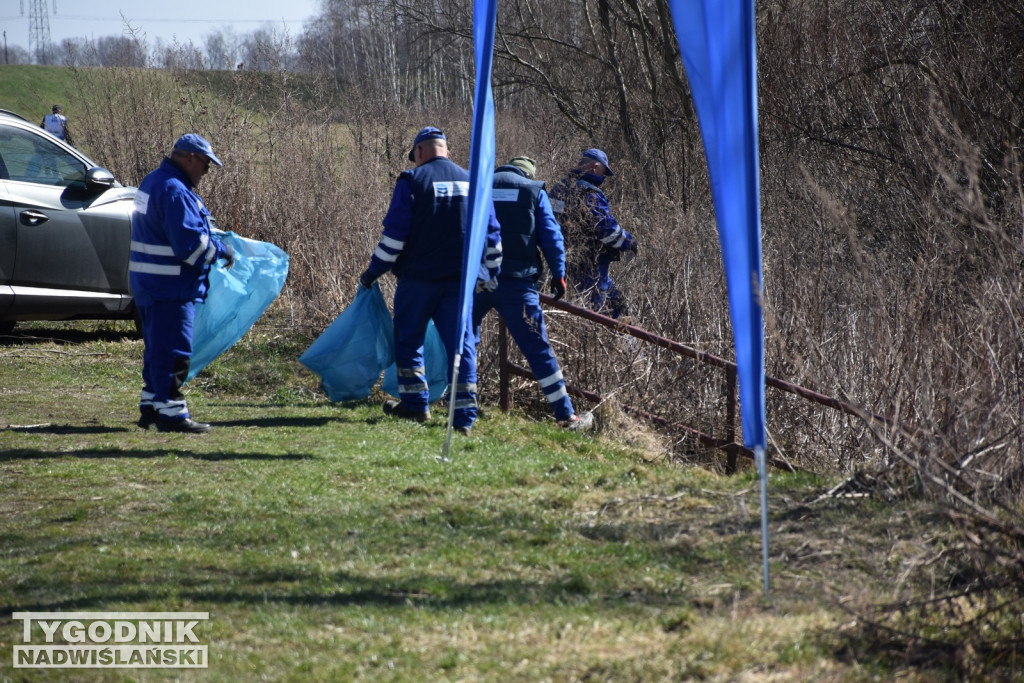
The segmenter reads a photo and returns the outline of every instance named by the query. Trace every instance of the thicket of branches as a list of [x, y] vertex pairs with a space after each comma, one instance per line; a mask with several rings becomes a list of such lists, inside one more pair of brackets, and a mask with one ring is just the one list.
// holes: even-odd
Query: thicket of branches
[[[990, 663], [1019, 652], [1024, 576], [1024, 533], [1019, 524], [1024, 478], [1022, 356], [1024, 352], [1024, 197], [1021, 149], [1024, 142], [1024, 10], [1008, 0], [913, 0], [848, 3], [772, 0], [757, 5], [767, 373], [846, 400], [891, 419], [893, 426], [839, 414], [769, 390], [768, 425], [773, 456], [818, 473], [869, 473], [876, 487], [936, 501], [963, 532], [958, 553], [938, 549], [919, 569], [947, 582], [932, 603], [894, 599], [893, 612], [909, 619], [914, 633], [938, 632], [923, 641], [955, 645]], [[473, 87], [471, 4], [467, 1], [326, 0], [321, 17], [296, 41], [308, 78], [285, 71], [210, 73], [166, 69], [157, 99], [152, 81], [127, 68], [82, 75], [86, 115], [76, 122], [76, 134], [127, 183], [139, 182], [184, 127], [208, 134], [226, 165], [204, 181], [204, 193], [222, 225], [285, 247], [294, 263], [285, 296], [297, 326], [316, 336], [350, 300], [376, 240], [395, 176], [403, 168], [412, 133], [424, 124], [447, 130], [456, 160], [467, 164]], [[498, 157], [528, 154], [540, 162], [539, 177], [555, 182], [585, 146], [607, 150], [617, 175], [607, 188], [617, 218], [640, 239], [640, 257], [614, 271], [637, 325], [717, 355], [731, 357], [731, 337], [718, 242], [699, 131], [666, 4], [656, 0], [566, 0], [558, 4], [504, 0], [500, 4], [495, 69]], [[550, 312], [551, 335], [570, 382], [715, 434], [723, 431], [722, 379], [717, 372]], [[483, 399], [494, 399], [493, 327], [486, 327], [481, 352]], [[716, 462], [684, 440], [669, 446], [677, 456]], [[540, 397], [528, 385], [517, 396]]]

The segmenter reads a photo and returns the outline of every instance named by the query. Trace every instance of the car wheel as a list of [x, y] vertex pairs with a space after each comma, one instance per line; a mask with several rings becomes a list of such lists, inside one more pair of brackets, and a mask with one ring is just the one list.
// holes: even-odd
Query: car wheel
[[15, 321], [0, 321], [0, 335], [4, 335], [9, 334], [14, 330], [16, 323]]

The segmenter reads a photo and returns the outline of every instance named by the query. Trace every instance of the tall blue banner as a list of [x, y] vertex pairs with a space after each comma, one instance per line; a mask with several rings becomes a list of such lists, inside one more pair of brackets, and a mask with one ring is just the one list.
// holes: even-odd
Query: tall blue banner
[[[491, 79], [497, 6], [497, 0], [474, 0], [473, 31], [475, 59], [475, 89], [473, 126], [472, 130], [468, 208], [468, 228], [466, 232], [463, 251], [462, 288], [460, 298], [460, 324], [457, 339], [462, 339], [471, 322], [473, 295], [483, 251], [492, 204], [492, 189], [495, 161], [495, 140], [494, 107]], [[457, 385], [457, 370], [460, 359], [456, 359], [451, 387]], [[455, 401], [451, 401], [449, 420], [451, 426]], [[450, 442], [446, 441], [445, 447], [446, 455]]]
[[471, 321], [473, 293], [482, 256], [492, 202], [492, 189], [495, 161], [495, 135], [494, 106], [491, 81], [497, 0], [475, 0], [473, 29], [476, 73], [473, 126], [472, 130], [468, 208], [469, 228], [466, 233], [463, 254], [463, 285], [460, 299], [462, 328], [459, 337]]
[[725, 271], [738, 370], [743, 436], [746, 447], [764, 449], [766, 445], [764, 388], [765, 384], [762, 285], [755, 25], [754, 0], [669, 0], [677, 37], [700, 123], [708, 166]]

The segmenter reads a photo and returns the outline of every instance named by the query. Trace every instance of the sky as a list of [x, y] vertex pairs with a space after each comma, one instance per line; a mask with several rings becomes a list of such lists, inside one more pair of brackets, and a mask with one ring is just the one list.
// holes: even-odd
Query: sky
[[[202, 48], [206, 35], [229, 27], [239, 37], [272, 23], [276, 29], [286, 29], [293, 37], [302, 31], [305, 21], [318, 14], [321, 0], [167, 0], [160, 2], [113, 0], [45, 0], [52, 44], [57, 45], [65, 38], [97, 38], [126, 35], [122, 12], [132, 27], [144, 35], [151, 48], [159, 37], [168, 45], [175, 39], [182, 44], [191, 41]], [[6, 33], [7, 45], [29, 49], [30, 11], [32, 0], [0, 0], [0, 30]]]

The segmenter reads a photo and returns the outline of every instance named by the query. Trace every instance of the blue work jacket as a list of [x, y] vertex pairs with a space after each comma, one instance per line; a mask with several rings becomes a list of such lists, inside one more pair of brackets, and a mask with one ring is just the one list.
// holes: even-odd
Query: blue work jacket
[[512, 164], [496, 168], [493, 184], [493, 197], [495, 212], [501, 227], [501, 236], [503, 251], [501, 278], [533, 278], [538, 272], [537, 250], [539, 246], [553, 276], [561, 280], [565, 273], [565, 256], [562, 232], [556, 220], [543, 182], [529, 179], [523, 171]]
[[[468, 216], [469, 173], [445, 157], [437, 157], [399, 175], [388, 211], [383, 221], [384, 229], [368, 269], [376, 277], [391, 269], [399, 279], [406, 277], [421, 280], [457, 280], [461, 278], [463, 245]], [[497, 277], [502, 261], [500, 228], [491, 207], [482, 265], [484, 270], [478, 274], [479, 279], [487, 280]]]
[[226, 247], [211, 234], [210, 214], [185, 173], [166, 157], [159, 167], [144, 178], [136, 193], [132, 218], [132, 236], [129, 269], [132, 294], [138, 304], [147, 306], [155, 301], [203, 301], [207, 295], [209, 270], [214, 261], [225, 256]]

